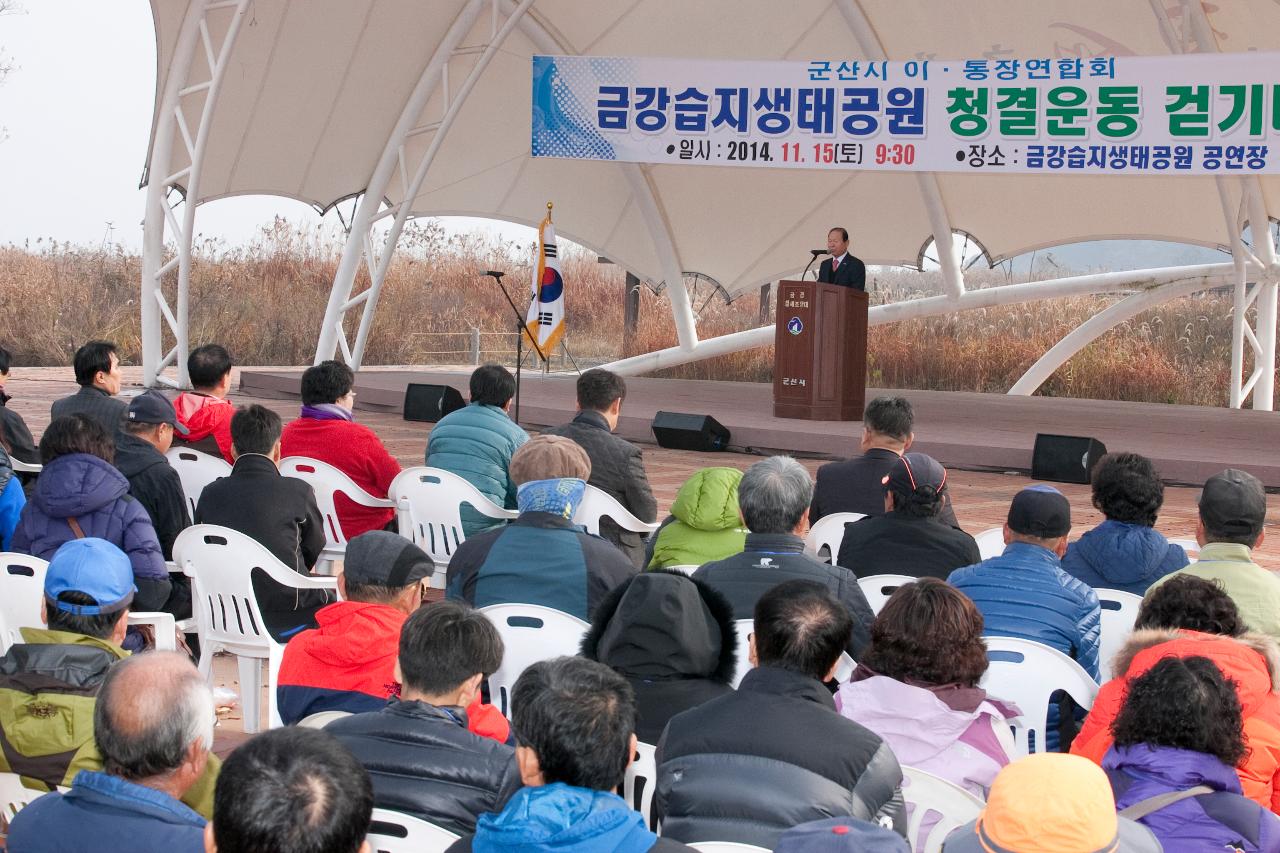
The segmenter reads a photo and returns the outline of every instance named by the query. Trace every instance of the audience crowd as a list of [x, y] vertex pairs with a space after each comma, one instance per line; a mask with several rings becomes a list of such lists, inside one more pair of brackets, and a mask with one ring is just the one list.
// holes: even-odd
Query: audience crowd
[[[92, 340], [74, 355], [77, 393], [56, 401], [38, 444], [4, 392], [10, 354], [0, 348], [0, 545], [45, 560], [38, 627], [22, 626], [0, 658], [0, 769], [44, 792], [2, 825], [13, 853], [70, 853], [89, 850], [362, 853], [384, 825], [374, 808], [426, 821], [457, 836], [449, 851], [680, 851], [702, 842], [736, 842], [778, 851], [919, 850], [942, 814], [914, 815], [913, 786], [927, 773], [986, 802], [977, 818], [946, 835], [945, 851], [1280, 851], [1280, 580], [1252, 558], [1264, 537], [1266, 493], [1255, 476], [1230, 468], [1208, 479], [1199, 495], [1195, 555], [1155, 529], [1165, 492], [1151, 460], [1132, 452], [1106, 454], [1091, 471], [1092, 503], [1105, 520], [1073, 539], [1071, 502], [1052, 485], [1027, 485], [1008, 504], [1002, 552], [986, 559], [957, 520], [944, 466], [913, 447], [915, 416], [904, 398], [877, 398], [866, 405], [859, 457], [822, 465], [815, 479], [790, 456], [770, 456], [746, 468], [702, 468], [681, 486], [667, 518], [647, 537], [605, 519], [594, 536], [573, 521], [591, 488], [650, 525], [658, 513], [640, 449], [616, 434], [628, 390], [622, 377], [598, 368], [580, 374], [573, 420], [531, 438], [509, 416], [515, 381], [499, 364], [482, 365], [470, 378], [471, 403], [433, 425], [425, 462], [463, 478], [490, 502], [518, 514], [509, 522], [465, 505], [446, 567], [399, 531], [394, 509], [337, 496], [329, 530], [310, 483], [280, 474], [282, 457], [302, 456], [332, 465], [373, 498], [384, 499], [401, 468], [372, 429], [355, 421], [355, 375], [339, 361], [320, 362], [301, 375], [301, 415], [287, 424], [267, 407], [230, 402], [232, 357], [215, 343], [192, 350], [187, 365], [193, 388], [172, 400], [155, 390], [123, 398], [116, 346]], [[130, 628], [131, 611], [192, 615], [192, 585], [169, 561], [192, 522], [234, 530], [290, 570], [309, 576], [335, 542], [346, 546], [334, 564], [337, 593], [286, 586], [255, 566], [250, 579], [266, 631], [284, 647], [274, 688], [283, 726], [245, 740], [222, 763], [214, 752], [216, 714], [208, 681], [185, 652], [154, 651], [155, 635]], [[1021, 758], [1010, 726], [1047, 710], [1013, 705], [989, 686], [987, 637], [1022, 638], [1058, 651], [1100, 686], [1090, 709], [1055, 693], [1042, 743]], [[488, 681], [509, 659], [505, 632], [479, 608], [497, 604], [542, 605], [582, 621], [581, 646], [527, 666], [511, 688], [508, 716], [489, 702]], [[227, 460], [231, 473], [205, 486], [191, 515], [181, 479], [165, 455], [175, 445]], [[1103, 660], [1102, 601], [1141, 595], [1132, 632]], [[829, 564], [805, 548], [811, 522], [853, 512]], [[634, 761], [646, 761], [651, 814], [620, 796]], [[875, 613], [858, 579], [900, 575]], [[446, 571], [444, 600], [429, 588]]]

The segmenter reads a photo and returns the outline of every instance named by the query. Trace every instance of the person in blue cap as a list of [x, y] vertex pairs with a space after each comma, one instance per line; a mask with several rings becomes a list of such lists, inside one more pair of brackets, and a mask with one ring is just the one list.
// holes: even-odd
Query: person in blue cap
[[[31, 623], [44, 622], [47, 628], [21, 627], [22, 642], [14, 644], [0, 660], [0, 738], [6, 746], [0, 753], [0, 771], [16, 772], [46, 789], [70, 785], [81, 770], [102, 770], [103, 762], [94, 739], [94, 716], [97, 696], [111, 666], [129, 655], [121, 646], [137, 590], [130, 560], [117, 546], [98, 538], [81, 538], [64, 543], [52, 557], [43, 581], [43, 599], [39, 613], [31, 613]], [[211, 755], [201, 777], [181, 799], [207, 818], [212, 814], [213, 788], [220, 762]]]

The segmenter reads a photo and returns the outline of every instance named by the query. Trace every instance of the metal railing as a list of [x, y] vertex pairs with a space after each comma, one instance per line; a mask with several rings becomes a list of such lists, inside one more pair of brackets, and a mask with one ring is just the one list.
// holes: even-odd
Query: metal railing
[[[486, 361], [493, 361], [514, 366], [516, 353], [516, 331], [482, 331], [477, 327], [470, 327], [468, 331], [425, 331], [412, 333], [409, 337], [414, 346], [412, 353], [415, 363], [432, 363], [469, 364], [477, 366]], [[552, 358], [560, 369], [567, 369], [571, 361], [563, 342]], [[526, 368], [537, 360], [527, 343], [523, 348]], [[416, 345], [417, 338], [442, 342], [429, 344], [433, 349], [418, 349]], [[510, 343], [506, 348], [493, 338], [505, 338]]]

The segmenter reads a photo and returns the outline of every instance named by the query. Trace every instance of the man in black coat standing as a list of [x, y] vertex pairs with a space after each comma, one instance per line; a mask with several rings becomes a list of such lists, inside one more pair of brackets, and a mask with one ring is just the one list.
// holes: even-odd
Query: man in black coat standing
[[829, 230], [827, 246], [831, 257], [822, 261], [819, 268], [818, 281], [865, 290], [865, 266], [863, 261], [848, 252], [849, 236], [847, 230], [840, 226]]
[[[656, 520], [656, 503], [646, 476], [640, 448], [613, 434], [627, 390], [622, 376], [596, 367], [582, 373], [577, 380], [578, 415], [568, 424], [548, 430], [547, 434], [568, 437], [584, 448], [591, 462], [591, 472], [588, 483], [611, 495], [641, 521], [651, 523]], [[638, 569], [644, 566], [645, 548], [641, 534], [623, 529], [607, 517], [601, 520], [600, 534], [624, 552]]]

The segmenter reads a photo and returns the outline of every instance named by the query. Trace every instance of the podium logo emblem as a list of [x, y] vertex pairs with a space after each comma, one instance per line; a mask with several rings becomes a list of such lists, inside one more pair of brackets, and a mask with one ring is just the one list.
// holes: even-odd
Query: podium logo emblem
[[798, 336], [804, 331], [804, 325], [800, 318], [794, 316], [787, 322], [787, 330], [794, 336]]

